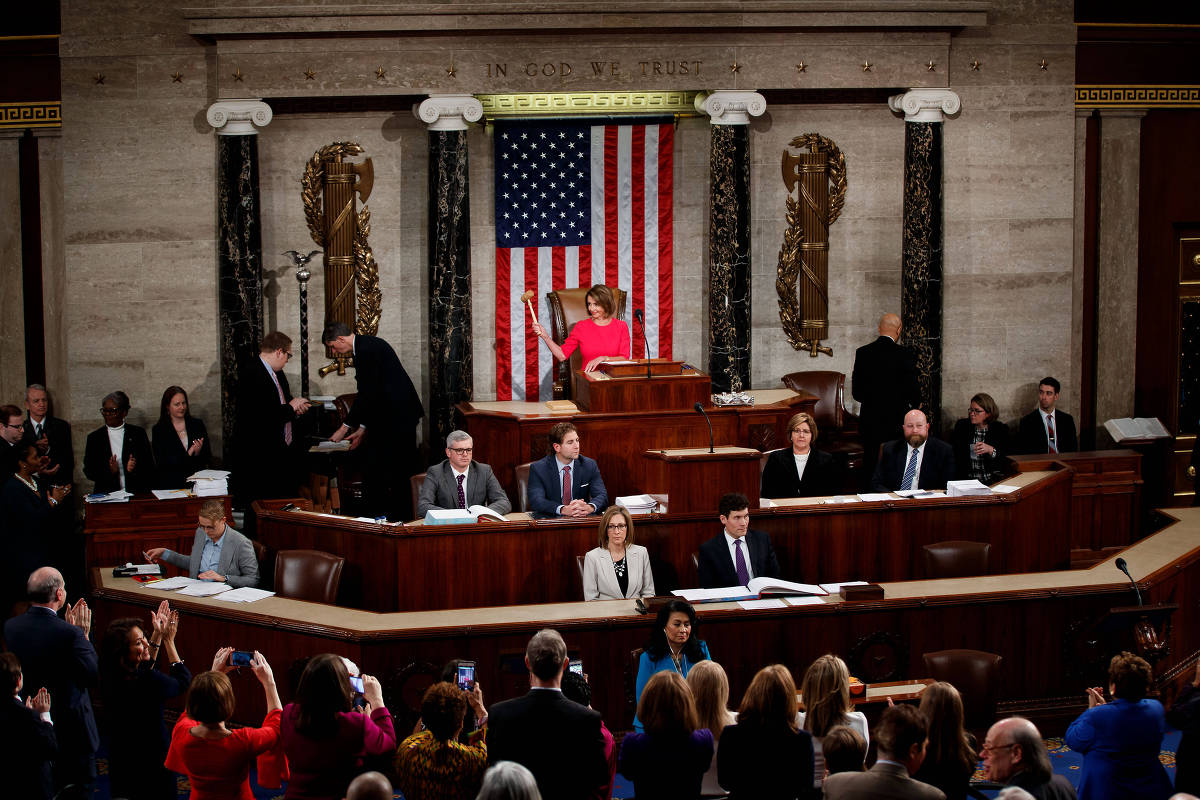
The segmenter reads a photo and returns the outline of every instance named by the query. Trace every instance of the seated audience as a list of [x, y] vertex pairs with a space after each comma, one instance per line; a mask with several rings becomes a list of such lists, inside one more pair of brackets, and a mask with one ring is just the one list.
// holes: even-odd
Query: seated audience
[[[425, 692], [421, 705], [421, 717], [425, 730], [408, 737], [400, 745], [395, 756], [395, 771], [399, 788], [405, 798], [416, 800], [473, 800], [480, 788], [487, 763], [486, 729], [482, 728], [473, 735], [469, 744], [464, 745], [457, 740], [463, 728], [468, 694], [452, 682], [436, 682]], [[482, 692], [477, 683], [474, 690], [479, 694], [479, 703], [482, 708]]]
[[[544, 628], [531, 638], [526, 648], [525, 663], [530, 675], [530, 689], [527, 694], [496, 704], [489, 714], [488, 747], [489, 764], [514, 760], [532, 772], [543, 797], [567, 800], [592, 798], [609, 780], [599, 713], [568, 700], [561, 691], [562, 676], [570, 665], [566, 645], [559, 632]], [[480, 796], [502, 796], [489, 793], [487, 775]]]
[[729, 690], [728, 678], [723, 667], [715, 661], [707, 660], [697, 663], [691, 670], [686, 678], [696, 706], [699, 726], [708, 729], [712, 735], [714, 743], [714, 754], [709, 766], [703, 777], [701, 787], [701, 797], [723, 797], [727, 794], [720, 786], [717, 779], [717, 761], [721, 734], [728, 725], [734, 724], [736, 717], [728, 708]]
[[718, 752], [718, 781], [729, 793], [730, 798], [751, 798], [766, 800], [806, 797], [813, 791], [813, 738], [808, 732], [797, 728], [797, 706], [795, 685], [789, 669], [776, 663], [763, 668], [755, 675], [745, 693], [739, 710], [737, 722], [724, 730]]
[[1084, 755], [1078, 792], [1080, 800], [1103, 800], [1135, 797], [1141, 800], [1165, 800], [1172, 792], [1172, 786], [1159, 757], [1165, 726], [1165, 715], [1160, 701], [1146, 698], [1153, 681], [1151, 667], [1143, 658], [1123, 651], [1111, 659], [1109, 669], [1109, 690], [1113, 701], [1105, 702], [1102, 688], [1094, 687], [1087, 690], [1089, 708], [1069, 726], [1065, 738], [1068, 747]]
[[1025, 718], [1011, 717], [994, 723], [986, 735], [981, 751], [984, 770], [987, 780], [1023, 789], [1039, 800], [1076, 800], [1076, 791], [1065, 777], [1054, 773], [1045, 744], [1037, 728]]
[[483, 784], [476, 800], [543, 800], [532, 772], [520, 763], [509, 761], [500, 761], [489, 767], [484, 776]]
[[36, 474], [44, 461], [33, 442], [23, 442], [14, 448], [18, 454], [17, 468], [0, 487], [0, 527], [10, 547], [2, 573], [4, 582], [3, 609], [6, 613], [13, 602], [24, 598], [19, 590], [26, 578], [38, 567], [51, 561], [53, 557], [62, 551], [61, 540], [70, 535], [70, 531], [61, 529], [61, 518], [51, 512], [66, 496], [70, 487], [56, 486], [48, 494], [36, 484]]
[[35, 800], [49, 800], [54, 796], [51, 763], [59, 750], [50, 714], [51, 696], [46, 688], [42, 687], [23, 701], [20, 696], [23, 685], [23, 678], [19, 659], [13, 653], [0, 653], [0, 693], [5, 699], [0, 699], [0, 764], [7, 792], [11, 797]]
[[970, 398], [967, 418], [957, 420], [951, 438], [955, 468], [955, 479], [975, 479], [985, 484], [990, 484], [1003, 477], [1003, 465], [1002, 456], [1007, 454], [1008, 437], [1009, 433], [1006, 425], [998, 420], [999, 410], [995, 401], [989, 394], [979, 393]]
[[1195, 674], [1191, 682], [1184, 687], [1166, 714], [1166, 722], [1182, 733], [1176, 754], [1176, 774], [1174, 787], [1177, 792], [1187, 792], [1194, 795], [1200, 794], [1200, 752], [1196, 752], [1197, 738], [1200, 733], [1200, 661], [1197, 661]]
[[167, 768], [186, 775], [191, 785], [190, 800], [254, 800], [249, 781], [250, 766], [259, 758], [258, 781], [260, 785], [278, 787], [280, 782], [268, 780], [267, 773], [281, 773], [278, 763], [271, 769], [265, 769], [266, 756], [279, 747], [281, 704], [270, 664], [255, 650], [249, 667], [263, 687], [267, 711], [261, 728], [239, 727], [231, 729], [227, 726], [236, 708], [236, 697], [227, 673], [235, 669], [229, 662], [233, 647], [224, 647], [217, 651], [210, 670], [195, 676], [188, 691], [185, 714], [180, 717], [173, 730], [165, 764]]
[[367, 771], [358, 776], [350, 783], [344, 800], [391, 800], [395, 796], [390, 782], [385, 775], [377, 771]]
[[527, 506], [535, 518], [560, 517], [578, 517], [601, 512], [609, 505], [606, 490], [596, 461], [580, 454], [580, 437], [573, 423], [561, 422], [552, 427], [549, 436], [553, 452], [530, 465]]
[[929, 424], [923, 411], [913, 409], [904, 416], [903, 438], [887, 442], [882, 446], [872, 481], [873, 492], [884, 492], [915, 489], [927, 490], [945, 489], [947, 482], [954, 476], [954, 457], [952, 447], [941, 440], [929, 438]]
[[818, 426], [810, 414], [801, 412], [792, 417], [788, 424], [788, 437], [792, 446], [773, 451], [768, 457], [761, 478], [760, 496], [769, 499], [779, 498], [825, 496], [836, 493], [841, 484], [839, 470], [833, 456], [812, 446], [818, 438]]
[[583, 588], [583, 600], [617, 599], [655, 596], [655, 588], [647, 549], [634, 543], [634, 525], [628, 510], [621, 506], [613, 505], [604, 512], [599, 525], [599, 546], [589, 551], [584, 557]]
[[836, 655], [827, 654], [816, 659], [806, 672], [801, 687], [801, 696], [806, 711], [800, 713], [799, 726], [812, 735], [814, 755], [814, 787], [819, 788], [824, 779], [823, 738], [835, 726], [850, 726], [869, 744], [868, 724], [864, 714], [854, 710], [850, 698], [850, 676], [846, 663]]
[[[583, 706], [591, 709], [591, 689], [585, 676], [579, 673], [569, 670], [563, 673], [561, 688], [566, 698]], [[607, 727], [603, 719], [600, 720], [601, 730], [605, 745], [605, 757], [608, 764], [609, 774], [609, 783], [605, 786], [598, 788], [594, 796], [594, 800], [608, 800], [612, 793], [612, 786], [618, 766], [618, 754], [615, 742], [615, 738]]]
[[380, 683], [374, 676], [361, 676], [366, 707], [361, 711], [353, 709], [354, 692], [344, 660], [340, 656], [326, 653], [311, 657], [300, 679], [294, 702], [284, 707], [281, 718], [281, 736], [291, 775], [284, 798], [340, 798], [362, 767], [362, 756], [392, 754], [397, 744], [391, 715], [384, 705]]
[[[117, 619], [110, 623], [100, 644], [100, 688], [104, 703], [104, 730], [109, 752], [109, 776], [112, 795], [121, 798], [154, 800], [174, 795], [176, 782], [174, 774], [163, 766], [171, 742], [163, 714], [166, 700], [183, 694], [190, 684], [191, 674], [177, 650], [175, 642], [179, 617], [165, 599], [151, 617], [152, 633], [148, 641], [143, 631], [141, 620], [134, 618]], [[156, 668], [160, 649], [165, 650], [169, 672], [165, 673]]]
[[850, 800], [869, 797], [881, 800], [943, 800], [944, 795], [941, 790], [912, 778], [924, 759], [927, 731], [926, 723], [918, 710], [910, 705], [897, 705], [885, 709], [876, 730], [878, 759], [871, 769], [865, 772], [846, 772], [829, 775], [823, 783], [824, 800]]
[[[641, 693], [651, 677], [660, 671], [674, 671], [686, 678], [694, 664], [711, 658], [706, 642], [695, 637], [697, 622], [694, 608], [686, 601], [679, 599], [671, 599], [658, 610], [654, 626], [640, 656], [635, 688], [635, 698], [640, 702]], [[640, 719], [635, 716], [634, 731], [644, 731]]]
[[961, 698], [954, 686], [945, 682], [934, 682], [921, 693], [919, 709], [928, 724], [928, 740], [925, 759], [914, 777], [918, 780], [941, 789], [949, 800], [966, 800], [969, 783], [978, 761], [975, 738], [964, 729], [964, 712]]
[[845, 725], [839, 725], [830, 729], [821, 740], [824, 764], [824, 776], [846, 772], [863, 772], [868, 748], [866, 740], [855, 729]]
[[473, 505], [482, 505], [501, 515], [508, 514], [512, 509], [511, 503], [489, 465], [473, 460], [473, 441], [471, 435], [456, 429], [447, 436], [445, 449], [446, 459], [437, 465], [430, 467], [420, 489], [416, 517], [424, 518], [429, 509], [466, 509]]
[[125, 423], [131, 405], [128, 397], [123, 391], [115, 391], [104, 397], [101, 410], [105, 425], [88, 434], [86, 441], [83, 468], [84, 475], [94, 483], [93, 493], [108, 493], [121, 490], [136, 494], [149, 492], [154, 486], [154, 463], [149, 439], [144, 428]]
[[212, 455], [206, 428], [203, 421], [190, 415], [187, 391], [178, 386], [170, 386], [165, 390], [161, 400], [159, 417], [152, 429], [152, 443], [157, 476], [155, 483], [158, 488], [181, 488], [185, 486], [187, 477], [211, 465]]
[[1055, 408], [1061, 388], [1059, 381], [1052, 377], [1045, 377], [1038, 384], [1038, 408], [1020, 419], [1014, 450], [1017, 453], [1037, 454], [1073, 452], [1078, 450], [1078, 440], [1075, 422], [1071, 415]]
[[719, 518], [724, 531], [701, 544], [698, 555], [698, 577], [701, 588], [712, 588], [747, 585], [750, 580], [759, 577], [781, 578], [779, 564], [768, 533], [750, 528], [749, 501], [745, 494], [729, 493], [722, 496], [719, 502]]
[[644, 725], [644, 732], [630, 732], [623, 739], [620, 758], [620, 773], [634, 783], [636, 797], [643, 800], [699, 797], [703, 775], [711, 764], [713, 753], [712, 732], [699, 726], [695, 705], [686, 681], [677, 672], [659, 672], [648, 681], [639, 699], [637, 715]]
[[259, 568], [250, 540], [226, 524], [224, 501], [212, 498], [203, 503], [198, 514], [198, 525], [191, 553], [186, 556], [165, 548], [150, 548], [145, 554], [150, 562], [155, 563], [162, 561], [187, 570], [190, 577], [206, 581], [226, 582], [232, 587], [258, 586]]

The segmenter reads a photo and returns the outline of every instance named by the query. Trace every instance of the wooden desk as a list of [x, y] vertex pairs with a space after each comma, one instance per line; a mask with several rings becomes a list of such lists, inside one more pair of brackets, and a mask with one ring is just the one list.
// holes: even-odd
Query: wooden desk
[[[342, 604], [378, 611], [425, 610], [575, 601], [583, 596], [575, 558], [598, 545], [598, 518], [535, 521], [518, 514], [511, 522], [453, 526], [389, 526], [303, 512], [275, 510], [286, 501], [258, 505], [258, 535], [270, 550], [312, 548], [346, 556], [341, 595]], [[1069, 566], [1069, 542], [1053, 532], [1069, 530], [1071, 471], [1020, 474], [1010, 481], [1022, 488], [1010, 495], [828, 504], [818, 498], [788, 501], [776, 508], [751, 510], [751, 526], [771, 534], [784, 578], [810, 583], [854, 580], [891, 581], [922, 578], [922, 545], [961, 538], [991, 543], [993, 572], [1045, 571]], [[702, 543], [720, 532], [716, 512], [638, 516], [635, 520], [634, 541], [648, 548], [657, 591], [664, 595], [674, 588], [698, 586], [692, 558]]]
[[136, 496], [126, 503], [85, 504], [84, 528], [86, 563], [90, 566], [101, 564], [123, 564], [129, 561], [140, 562], [142, 552], [153, 547], [165, 547], [181, 553], [190, 553], [198, 523], [198, 513], [201, 505], [212, 498], [224, 502], [227, 522], [231, 517], [231, 505], [229, 496], [159, 500], [148, 494]]
[[[732, 604], [700, 605], [696, 631], [729, 674], [732, 698], [740, 697], [756, 671], [768, 663], [785, 663], [798, 679], [815, 658], [830, 651], [844, 657], [854, 674], [870, 682], [925, 675], [921, 654], [954, 646], [996, 652], [1005, 658], [999, 694], [1005, 713], [1046, 714], [1051, 707], [1071, 716], [1084, 709], [1084, 688], [1102, 677], [1079, 669], [1070, 644], [1089, 623], [1130, 600], [1130, 586], [1109, 558], [1089, 569], [963, 579], [884, 583], [884, 600], [851, 604], [829, 596], [820, 604], [747, 612]], [[339, 652], [384, 681], [386, 702], [403, 730], [424, 688], [451, 658], [474, 658], [487, 705], [526, 692], [528, 682], [522, 658], [529, 636], [547, 625], [562, 632], [572, 655], [582, 657], [593, 687], [593, 703], [614, 730], [627, 729], [633, 719], [623, 689], [632, 650], [644, 644], [654, 620], [638, 615], [631, 600], [382, 614], [271, 597], [250, 605], [234, 605], [209, 598], [169, 597], [183, 615], [179, 648], [189, 660], [202, 663], [222, 645], [261, 650], [272, 662], [285, 703], [293, 696], [287, 675], [293, 660], [323, 652]], [[1200, 649], [1200, 508], [1171, 510], [1176, 523], [1121, 552], [1149, 603], [1174, 602], [1180, 605], [1168, 634], [1170, 654], [1158, 667], [1166, 671]], [[94, 630], [101, 631], [112, 618], [147, 615], [165, 595], [125, 578], [112, 578], [109, 569], [94, 569]], [[234, 676], [238, 701], [237, 722], [260, 723], [263, 695], [252, 676]]]
[[[541, 403], [509, 402], [463, 402], [456, 407], [461, 426], [473, 436], [475, 458], [490, 465], [515, 506], [519, 507], [514, 468], [519, 464], [540, 459], [550, 452], [548, 437], [550, 428], [559, 421], [572, 421], [579, 429], [583, 454], [598, 462], [610, 498], [646, 492], [646, 468], [642, 454], [647, 449], [709, 446], [709, 432], [704, 417], [690, 409], [553, 414]], [[715, 444], [743, 446], [765, 451], [787, 444], [786, 425], [791, 416], [802, 411], [812, 413], [817, 397], [784, 389], [764, 389], [751, 392], [756, 398], [755, 406], [708, 408]]]

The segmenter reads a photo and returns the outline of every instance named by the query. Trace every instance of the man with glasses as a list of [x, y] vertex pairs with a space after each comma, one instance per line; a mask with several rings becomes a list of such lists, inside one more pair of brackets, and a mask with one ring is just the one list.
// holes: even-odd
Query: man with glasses
[[12, 405], [2, 405], [0, 409], [0, 486], [17, 472], [19, 455], [17, 446], [21, 443], [24, 435], [23, 422], [20, 409]]
[[[303, 437], [299, 428], [300, 417], [312, 407], [309, 399], [292, 397], [284, 368], [292, 357], [292, 340], [286, 335], [275, 330], [263, 337], [258, 357], [249, 359], [240, 366], [237, 390], [238, 402], [232, 451], [234, 455], [233, 479], [239, 503], [248, 508], [253, 500], [269, 498], [294, 497], [304, 476]], [[247, 517], [247, 527], [253, 523]]]
[[502, 516], [512, 510], [511, 502], [497, 480], [491, 467], [486, 464], [473, 461], [473, 440], [466, 431], [456, 430], [448, 435], [446, 441], [446, 460], [430, 468], [421, 487], [415, 516], [422, 519], [430, 509], [443, 509], [468, 508], [473, 505], [484, 505]]
[[149, 492], [152, 488], [154, 463], [148, 436], [143, 428], [125, 422], [131, 406], [128, 396], [122, 391], [115, 391], [105, 397], [100, 409], [105, 425], [87, 435], [83, 467], [84, 475], [94, 482], [93, 493], [108, 493], [121, 490], [134, 494]]
[[997, 722], [988, 730], [981, 752], [987, 780], [1024, 789], [1039, 800], [1076, 800], [1076, 792], [1066, 778], [1053, 772], [1046, 747], [1038, 730], [1029, 720], [1019, 717], [1011, 717]]
[[256, 587], [259, 579], [259, 569], [252, 545], [246, 537], [226, 524], [223, 500], [209, 499], [201, 505], [198, 515], [198, 524], [191, 554], [185, 555], [166, 548], [151, 548], [144, 554], [151, 563], [166, 562], [182, 569], [187, 569], [190, 577], [200, 580], [227, 583], [233, 587]]

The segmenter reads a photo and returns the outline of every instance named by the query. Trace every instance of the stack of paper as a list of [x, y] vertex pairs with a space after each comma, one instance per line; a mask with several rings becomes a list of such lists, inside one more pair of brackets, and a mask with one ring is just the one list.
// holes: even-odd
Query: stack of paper
[[162, 500], [177, 499], [184, 499], [191, 496], [190, 492], [184, 489], [154, 489], [152, 492], [156, 499]]
[[178, 576], [145, 584], [148, 588], [167, 591], [174, 591], [190, 585], [199, 582], [189, 577], [183, 576]]
[[641, 495], [617, 497], [615, 503], [627, 509], [631, 515], [644, 514], [651, 513], [657, 506], [657, 501], [648, 494], [639, 494]]
[[193, 483], [193, 494], [198, 497], [220, 496], [229, 494], [228, 479], [231, 473], [229, 471], [208, 469], [209, 470], [201, 470], [186, 479]]
[[969, 479], [965, 480], [956, 480], [948, 481], [947, 486], [947, 496], [951, 497], [972, 496], [986, 496], [991, 494], [990, 488], [986, 485], [975, 479]]
[[263, 599], [274, 595], [276, 593], [251, 587], [241, 587], [229, 591], [218, 594], [215, 599], [229, 602], [248, 603]]
[[107, 494], [103, 493], [90, 494], [85, 497], [85, 502], [90, 503], [115, 503], [128, 502], [133, 495], [123, 490], [118, 490]]
[[215, 582], [203, 581], [195, 581], [179, 590], [177, 594], [190, 596], [203, 597], [214, 595], [229, 591], [232, 589], [228, 584]]

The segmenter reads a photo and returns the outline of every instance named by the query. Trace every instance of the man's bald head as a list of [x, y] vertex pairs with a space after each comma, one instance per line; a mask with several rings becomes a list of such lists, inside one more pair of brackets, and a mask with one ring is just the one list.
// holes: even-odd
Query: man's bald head
[[878, 330], [879, 334], [889, 336], [894, 339], [898, 338], [902, 325], [900, 317], [893, 313], [886, 313], [880, 319], [878, 325]]
[[65, 582], [61, 574], [56, 568], [46, 566], [36, 569], [28, 578], [26, 588], [27, 597], [33, 604], [52, 605], [59, 601], [58, 590], [65, 589]]
[[1035, 725], [1027, 719], [1018, 716], [997, 721], [989, 730], [984, 741], [984, 768], [989, 780], [1002, 783], [1008, 782], [1012, 775], [1021, 772], [1028, 772], [1038, 782], [1049, 780], [1052, 770], [1043, 740]]
[[348, 788], [345, 800], [392, 800], [394, 793], [390, 782], [382, 773], [375, 771], [369, 771], [360, 775], [353, 780]]

